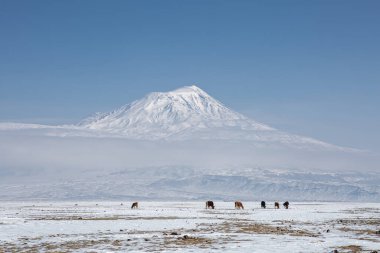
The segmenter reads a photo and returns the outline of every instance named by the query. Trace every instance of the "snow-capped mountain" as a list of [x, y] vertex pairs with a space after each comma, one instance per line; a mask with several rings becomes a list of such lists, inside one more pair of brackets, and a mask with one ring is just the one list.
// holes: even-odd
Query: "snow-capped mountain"
[[228, 108], [196, 86], [188, 86], [173, 91], [151, 93], [139, 100], [108, 113], [101, 113], [86, 119], [75, 125], [48, 126], [36, 124], [0, 123], [0, 199], [95, 199], [99, 198], [110, 199], [126, 198], [141, 199], [238, 199], [253, 200], [257, 198], [299, 200], [335, 200], [380, 201], [380, 192], [378, 171], [379, 155], [337, 146], [310, 138], [286, 133], [251, 119]]
[[273, 129], [268, 126], [256, 122], [238, 113], [231, 110], [199, 88], [195, 86], [188, 86], [169, 92], [153, 92], [141, 99], [108, 113], [99, 113], [92, 117], [83, 120], [79, 125], [90, 129], [99, 130], [103, 130], [115, 133], [120, 133], [137, 137], [151, 137], [160, 138], [172, 135], [188, 130], [201, 129], [213, 127], [235, 127], [242, 129], [264, 131], [272, 131]]
[[193, 85], [194, 86], [186, 86], [170, 92], [157, 92], [151, 93], [139, 100], [108, 113], [99, 113], [80, 122], [79, 127], [86, 129], [120, 135], [127, 138], [152, 140], [159, 139], [182, 140], [207, 139], [238, 140], [249, 140], [261, 143], [277, 143], [289, 145], [295, 145], [299, 147], [320, 147], [337, 149], [341, 148], [314, 139], [285, 133], [277, 130], [271, 127], [248, 118], [243, 115], [232, 110], [225, 106], [220, 102], [209, 95], [201, 89]]

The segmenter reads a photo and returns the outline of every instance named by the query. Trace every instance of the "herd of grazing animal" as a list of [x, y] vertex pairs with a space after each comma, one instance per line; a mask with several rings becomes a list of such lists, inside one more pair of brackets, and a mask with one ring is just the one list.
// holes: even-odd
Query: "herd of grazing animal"
[[[213, 201], [206, 201], [206, 209], [215, 209], [215, 206]], [[235, 201], [235, 209], [243, 209], [244, 211], [244, 207], [241, 201]], [[138, 202], [133, 202], [135, 203], [132, 203], [131, 209], [138, 209]], [[289, 202], [287, 201], [283, 203], [283, 207], [284, 205], [285, 209], [288, 209], [289, 207]], [[281, 208], [280, 207], [279, 202], [275, 202], [274, 204], [274, 208], [277, 209]], [[261, 201], [261, 208], [266, 208], [266, 203], [265, 201]]]
[[[244, 209], [244, 207], [241, 201], [235, 201], [235, 209]], [[211, 207], [212, 205], [212, 209], [216, 208], [215, 207], [213, 202], [211, 201], [207, 201], [206, 204], [206, 209], [208, 209], [210, 205]], [[277, 209], [281, 208], [280, 207], [279, 201], [274, 203], [274, 208]], [[289, 207], [289, 202], [287, 201], [283, 203], [283, 207], [284, 205], [285, 209], [288, 209]], [[266, 203], [265, 201], [261, 201], [261, 208], [266, 208]]]

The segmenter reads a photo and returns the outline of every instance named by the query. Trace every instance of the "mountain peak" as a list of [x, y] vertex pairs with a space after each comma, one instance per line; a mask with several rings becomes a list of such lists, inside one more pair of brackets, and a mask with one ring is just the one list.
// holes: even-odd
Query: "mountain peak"
[[177, 89], [170, 92], [169, 93], [181, 94], [186, 93], [193, 93], [205, 95], [209, 95], [207, 93], [200, 88], [195, 85], [190, 85], [192, 86], [185, 86]]
[[189, 102], [189, 106], [195, 100], [205, 100], [209, 99], [213, 100], [217, 103], [219, 103], [204, 91], [200, 88], [194, 85], [190, 85], [192, 86], [184, 86], [180, 88], [166, 92], [154, 92], [150, 93], [144, 98], [142, 99], [152, 100], [150, 101], [157, 100], [161, 101], [164, 100], [169, 100], [167, 99], [173, 100], [173, 102], [180, 100], [184, 101]]

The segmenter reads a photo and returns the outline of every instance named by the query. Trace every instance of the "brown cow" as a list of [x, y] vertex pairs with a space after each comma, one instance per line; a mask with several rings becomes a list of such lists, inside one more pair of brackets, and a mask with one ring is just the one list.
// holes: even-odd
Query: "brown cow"
[[275, 202], [274, 205], [275, 209], [279, 209], [280, 207], [279, 203], [277, 202]]
[[138, 208], [138, 202], [134, 202], [131, 207], [131, 209]]
[[212, 208], [213, 210], [215, 207], [213, 201], [206, 201], [206, 209]]
[[235, 208], [238, 209], [244, 209], [244, 207], [241, 201], [235, 201]]
[[289, 202], [287, 201], [283, 203], [283, 205], [285, 208], [286, 209], [290, 208], [289, 207]]

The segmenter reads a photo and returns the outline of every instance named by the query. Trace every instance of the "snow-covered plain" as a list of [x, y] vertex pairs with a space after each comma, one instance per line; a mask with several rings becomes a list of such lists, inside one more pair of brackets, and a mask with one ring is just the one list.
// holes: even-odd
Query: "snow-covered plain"
[[139, 202], [139, 209], [130, 210], [130, 202], [2, 202], [0, 208], [0, 252], [171, 252], [175, 251], [186, 252], [330, 252], [336, 249], [340, 252], [371, 252], [380, 249], [380, 203], [362, 203], [306, 202], [290, 203], [290, 209], [273, 209], [273, 202], [267, 202], [267, 209], [262, 209], [259, 202], [244, 202], [245, 210], [235, 210], [232, 202], [215, 202], [216, 208], [206, 210], [203, 202]]

